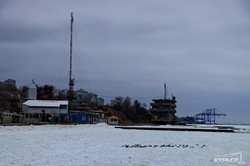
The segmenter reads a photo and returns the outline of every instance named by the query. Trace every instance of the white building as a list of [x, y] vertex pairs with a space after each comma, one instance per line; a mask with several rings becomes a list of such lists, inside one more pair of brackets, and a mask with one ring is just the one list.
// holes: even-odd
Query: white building
[[118, 125], [118, 119], [119, 121], [118, 117], [114, 116], [110, 116], [109, 118], [108, 116], [107, 124], [112, 125]]
[[24, 102], [22, 106], [22, 109], [23, 113], [40, 114], [54, 114], [52, 115], [59, 114], [67, 114], [68, 112], [68, 101], [64, 101], [48, 100], [29, 100], [25, 102]]

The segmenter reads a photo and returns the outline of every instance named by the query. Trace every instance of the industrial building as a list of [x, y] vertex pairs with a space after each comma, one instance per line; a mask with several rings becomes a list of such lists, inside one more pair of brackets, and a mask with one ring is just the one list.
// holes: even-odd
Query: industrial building
[[176, 123], [176, 119], [177, 119], [175, 115], [176, 111], [176, 97], [172, 95], [172, 99], [167, 99], [167, 95], [166, 84], [164, 84], [164, 99], [154, 99], [152, 103], [150, 103], [151, 107], [152, 107], [151, 112], [151, 122], [158, 124], [172, 124]]
[[151, 111], [151, 120], [153, 123], [160, 124], [174, 124], [176, 121], [176, 115], [175, 117], [176, 109], [176, 99], [173, 95], [172, 98], [173, 99], [156, 99], [150, 104], [152, 108]]
[[48, 100], [29, 100], [23, 103], [23, 113], [29, 113], [34, 114], [36, 113], [40, 114], [44, 113], [51, 114], [67, 114], [68, 112], [68, 101], [64, 101]]

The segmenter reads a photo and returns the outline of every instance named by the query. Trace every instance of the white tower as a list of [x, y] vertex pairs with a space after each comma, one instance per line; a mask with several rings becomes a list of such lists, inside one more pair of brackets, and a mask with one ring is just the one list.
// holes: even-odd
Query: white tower
[[35, 80], [32, 80], [32, 84], [28, 86], [27, 93], [27, 99], [30, 100], [36, 100], [37, 98], [37, 87], [34, 81]]

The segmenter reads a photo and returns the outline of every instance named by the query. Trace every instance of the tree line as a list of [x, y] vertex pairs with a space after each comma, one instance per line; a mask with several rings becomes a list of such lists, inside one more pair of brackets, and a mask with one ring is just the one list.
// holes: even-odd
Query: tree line
[[150, 122], [151, 118], [151, 116], [150, 112], [146, 107], [148, 106], [144, 103], [141, 103], [137, 100], [132, 101], [130, 97], [124, 97], [126, 98], [120, 97], [116, 97], [116, 98], [110, 101], [110, 106], [114, 109], [118, 111], [122, 112], [126, 115], [128, 119], [134, 122]]

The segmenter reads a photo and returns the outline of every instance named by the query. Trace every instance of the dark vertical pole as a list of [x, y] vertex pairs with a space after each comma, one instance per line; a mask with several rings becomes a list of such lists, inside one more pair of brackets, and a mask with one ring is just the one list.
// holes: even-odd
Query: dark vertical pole
[[166, 82], [164, 85], [164, 100], [166, 100], [166, 96], [167, 92], [166, 89]]
[[73, 16], [73, 12], [71, 12], [71, 25], [70, 40], [70, 64], [69, 79], [69, 97], [68, 95], [69, 99], [69, 101], [70, 103], [73, 99], [73, 91], [74, 83], [74, 79], [72, 79], [72, 54], [73, 50], [72, 52], [73, 43], [72, 38], [73, 40], [73, 20], [74, 22]]
[[71, 88], [72, 72], [72, 44], [73, 46], [72, 42], [73, 34], [72, 35], [73, 31], [73, 13], [71, 13], [71, 26], [70, 41], [70, 69], [69, 73], [70, 71], [69, 75], [70, 73], [69, 78], [70, 76], [69, 81], [70, 81], [69, 85], [70, 87], [68, 88]]

